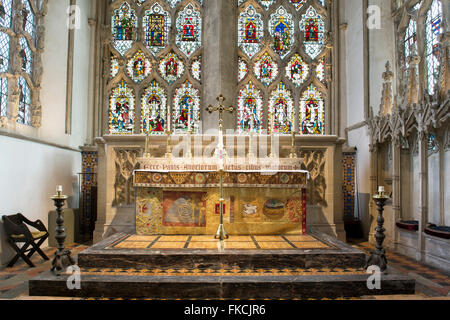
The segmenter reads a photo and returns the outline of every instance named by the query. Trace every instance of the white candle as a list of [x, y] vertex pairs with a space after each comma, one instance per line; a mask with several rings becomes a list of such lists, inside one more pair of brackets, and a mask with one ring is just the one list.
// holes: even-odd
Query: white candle
[[385, 191], [385, 190], [384, 186], [379, 186], [378, 189], [379, 194], [380, 193], [384, 193]]
[[56, 188], [57, 193], [62, 193], [63, 189], [62, 190], [62, 185], [58, 185]]

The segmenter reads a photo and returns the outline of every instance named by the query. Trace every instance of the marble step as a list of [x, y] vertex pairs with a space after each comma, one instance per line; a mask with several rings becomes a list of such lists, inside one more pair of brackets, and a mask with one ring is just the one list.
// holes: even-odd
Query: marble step
[[305, 273], [285, 272], [260, 274], [256, 275], [248, 275], [225, 273], [218, 275], [212, 275], [204, 272], [189, 276], [182, 273], [171, 275], [161, 275], [124, 269], [119, 273], [117, 269], [109, 272], [86, 270], [81, 273], [80, 280], [80, 289], [69, 290], [67, 285], [68, 275], [57, 277], [50, 272], [43, 273], [29, 281], [29, 296], [35, 296], [117, 298], [177, 299], [306, 299], [339, 298], [384, 295], [415, 294], [415, 281], [410, 277], [393, 272], [381, 276], [381, 289], [368, 290], [367, 279], [369, 275], [359, 270], [350, 270], [338, 272], [315, 270], [309, 274]]
[[221, 252], [217, 250], [200, 250], [178, 249], [167, 250], [131, 249], [117, 249], [112, 246], [127, 235], [117, 234], [89, 248], [78, 255], [78, 265], [83, 268], [132, 268], [139, 269], [162, 268], [185, 268], [189, 269], [200, 268], [211, 268], [215, 269], [237, 267], [242, 269], [273, 268], [360, 268], [365, 266], [366, 254], [336, 239], [323, 234], [315, 234], [316, 238], [330, 245], [331, 249], [291, 250], [225, 250]]

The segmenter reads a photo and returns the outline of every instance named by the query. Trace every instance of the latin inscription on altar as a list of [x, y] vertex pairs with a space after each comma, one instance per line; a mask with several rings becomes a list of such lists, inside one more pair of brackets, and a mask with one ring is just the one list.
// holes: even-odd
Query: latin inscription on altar
[[141, 235], [170, 234], [215, 234], [219, 221], [220, 177], [218, 173], [219, 168], [223, 167], [224, 205], [224, 223], [229, 234], [285, 234], [289, 233], [302, 234], [306, 233], [306, 192], [308, 172], [300, 170], [300, 159], [281, 159], [276, 163], [270, 159], [264, 159], [255, 163], [250, 163], [236, 159], [229, 159], [221, 166], [212, 159], [178, 158], [180, 159], [143, 158], [139, 160], [141, 169], [134, 172], [134, 185], [136, 189], [136, 232]]

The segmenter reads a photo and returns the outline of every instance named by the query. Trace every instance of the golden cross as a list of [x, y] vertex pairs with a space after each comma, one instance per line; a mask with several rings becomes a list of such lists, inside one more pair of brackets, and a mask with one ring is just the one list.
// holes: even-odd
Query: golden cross
[[218, 111], [219, 113], [219, 127], [220, 131], [223, 131], [223, 113], [226, 112], [232, 113], [236, 110], [235, 109], [233, 106], [225, 107], [223, 104], [226, 99], [222, 96], [224, 95], [220, 95], [217, 99], [219, 103], [219, 105], [215, 107], [214, 108], [211, 104], [208, 108], [207, 106], [207, 110], [210, 114], [211, 113]]

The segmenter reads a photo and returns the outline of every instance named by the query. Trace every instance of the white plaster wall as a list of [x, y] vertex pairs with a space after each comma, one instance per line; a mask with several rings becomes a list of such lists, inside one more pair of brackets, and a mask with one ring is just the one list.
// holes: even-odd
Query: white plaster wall
[[[364, 120], [364, 87], [365, 83], [364, 74], [364, 51], [363, 28], [363, 9], [361, 0], [345, 0], [345, 8], [344, 21], [348, 24], [345, 38], [346, 42], [345, 49], [346, 63], [344, 67], [347, 76], [345, 85], [346, 89], [346, 93], [347, 109], [352, 112], [347, 112], [347, 126], [351, 126]], [[354, 144], [349, 143], [350, 146], [354, 146]]]
[[[42, 127], [37, 130], [27, 130], [28, 132], [35, 131], [31, 136], [45, 141], [72, 148], [77, 148], [85, 143], [88, 99], [88, 71], [90, 36], [87, 18], [89, 14], [90, 0], [77, 0], [81, 14], [81, 27], [75, 32], [73, 90], [72, 135], [65, 135], [65, 119], [68, 36], [66, 11], [70, 0], [50, 0], [48, 4], [48, 13], [45, 19], [45, 48], [42, 56], [43, 70], [41, 95], [42, 111]], [[21, 212], [32, 220], [41, 219], [47, 226], [48, 212], [54, 209], [53, 204], [50, 198], [55, 192], [56, 185], [63, 185], [64, 193], [71, 197], [68, 204], [72, 207], [78, 207], [77, 182], [77, 173], [81, 171], [81, 156], [80, 152], [58, 148], [52, 146], [8, 137], [0, 135], [0, 215], [11, 214]], [[5, 241], [2, 227], [0, 224], [0, 264], [6, 264], [11, 257], [11, 251]]]
[[[381, 101], [383, 80], [382, 79], [382, 74], [385, 70], [385, 65], [388, 60], [390, 62], [391, 68], [395, 74], [395, 41], [394, 22], [391, 16], [391, 0], [369, 0], [369, 5], [376, 6], [381, 9], [381, 22], [380, 29], [373, 29], [369, 30], [369, 79], [370, 83], [369, 90], [369, 103], [374, 108], [374, 112], [378, 112]], [[394, 79], [393, 84], [394, 96], [395, 94], [395, 81]]]

